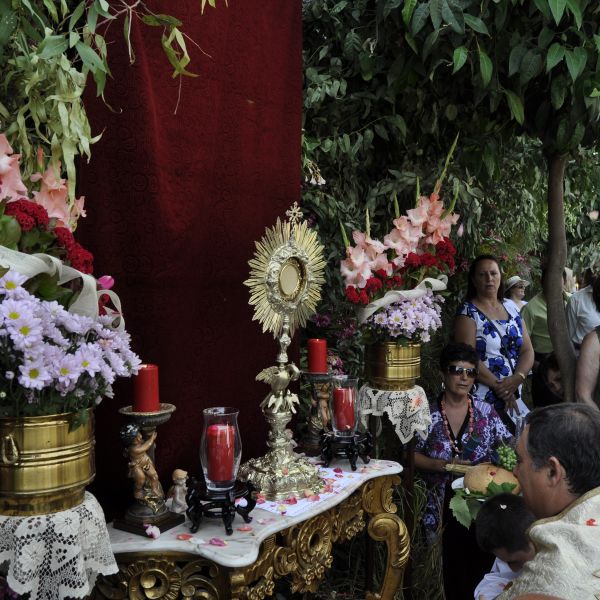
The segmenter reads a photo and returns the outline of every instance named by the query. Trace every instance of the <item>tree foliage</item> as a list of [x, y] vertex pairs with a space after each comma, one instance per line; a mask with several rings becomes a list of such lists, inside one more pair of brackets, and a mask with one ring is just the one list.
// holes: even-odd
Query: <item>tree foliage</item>
[[[462, 134], [445, 193], [459, 192], [457, 211], [462, 214], [465, 233], [460, 248], [468, 259], [480, 249], [494, 247], [514, 260], [506, 266], [510, 274], [526, 267], [517, 257], [550, 254], [543, 251], [548, 235], [548, 216], [563, 214], [549, 209], [545, 197], [549, 193], [547, 162], [552, 156], [565, 161], [567, 152], [575, 158], [569, 166], [566, 200], [568, 231], [583, 243], [598, 233], [590, 218], [583, 227], [581, 211], [586, 204], [590, 213], [597, 190], [598, 160], [593, 148], [598, 130], [598, 5], [585, 0], [371, 0], [348, 1], [314, 0], [305, 3], [305, 120], [304, 165], [310, 181], [326, 180], [324, 185], [309, 185], [303, 196], [307, 212], [313, 214], [326, 242], [338, 243], [330, 256], [333, 284], [337, 283], [334, 263], [343, 251], [338, 232], [338, 216], [348, 228], [362, 225], [365, 207], [384, 230], [388, 226], [392, 194], [397, 194], [403, 204], [412, 204], [418, 175], [424, 190], [438, 171], [440, 162], [457, 130]], [[576, 215], [569, 223], [570, 206]], [[557, 241], [549, 250], [561, 248]]]
[[[131, 28], [134, 21], [163, 29], [161, 45], [173, 70], [173, 76], [193, 76], [188, 69], [190, 59], [180, 21], [171, 15], [154, 13], [140, 0], [6, 0], [0, 0], [0, 68], [2, 75], [0, 86], [0, 131], [6, 134], [11, 144], [21, 155], [25, 180], [38, 169], [37, 148], [41, 147], [57, 171], [61, 172], [59, 161], [67, 174], [70, 200], [74, 201], [76, 177], [75, 161], [79, 154], [90, 158], [90, 146], [100, 138], [92, 134], [82, 98], [89, 76], [93, 77], [98, 95], [102, 95], [110, 72], [105, 34], [110, 25], [118, 22], [122, 29], [132, 63], [135, 59], [131, 38]], [[202, 0], [201, 7], [215, 6], [215, 0]]]

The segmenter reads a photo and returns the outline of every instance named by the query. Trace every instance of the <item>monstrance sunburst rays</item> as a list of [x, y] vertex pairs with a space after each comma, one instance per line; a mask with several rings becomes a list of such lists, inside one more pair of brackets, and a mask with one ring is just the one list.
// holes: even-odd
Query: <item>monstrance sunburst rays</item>
[[[243, 283], [250, 288], [250, 305], [254, 306], [253, 320], [257, 320], [262, 324], [263, 332], [271, 331], [276, 338], [281, 332], [285, 315], [289, 316], [290, 336], [295, 331], [296, 327], [305, 325], [307, 320], [315, 311], [321, 296], [320, 289], [324, 281], [323, 272], [326, 264], [323, 255], [323, 247], [318, 240], [316, 232], [309, 228], [306, 221], [297, 222], [296, 215], [290, 210], [290, 221], [282, 221], [278, 218], [276, 224], [271, 228], [267, 228], [264, 237], [257, 242], [254, 258], [249, 261], [251, 269], [250, 278]], [[282, 272], [288, 265], [292, 266], [299, 280], [292, 292], [282, 287]]]

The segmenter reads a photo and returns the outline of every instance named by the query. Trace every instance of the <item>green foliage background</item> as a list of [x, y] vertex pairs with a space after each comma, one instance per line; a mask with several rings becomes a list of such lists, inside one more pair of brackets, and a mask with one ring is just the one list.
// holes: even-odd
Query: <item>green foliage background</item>
[[[313, 0], [304, 2], [304, 55], [305, 67], [303, 169], [306, 182], [303, 194], [304, 212], [317, 229], [327, 251], [328, 280], [319, 312], [332, 322], [326, 329], [330, 341], [337, 345], [350, 371], [360, 373], [361, 357], [360, 342], [352, 331], [352, 314], [344, 302], [339, 263], [344, 253], [340, 221], [347, 230], [364, 229], [365, 209], [369, 210], [374, 237], [383, 236], [391, 227], [393, 194], [397, 194], [402, 209], [413, 207], [418, 176], [423, 193], [430, 193], [455, 135], [460, 132], [458, 146], [441, 196], [447, 203], [458, 190], [457, 208], [465, 234], [456, 242], [464, 266], [479, 252], [493, 252], [501, 258], [505, 275], [519, 274], [536, 280], [547, 240], [546, 166], [542, 140], [518, 135], [519, 128], [512, 129], [510, 110], [519, 110], [500, 89], [500, 98], [492, 92], [486, 102], [494, 103], [501, 116], [496, 122], [477, 109], [477, 101], [454, 89], [460, 82], [456, 61], [476, 74], [483, 66], [476, 55], [486, 37], [478, 17], [466, 16], [491, 6], [490, 2], [391, 0]], [[566, 224], [570, 247], [569, 264], [578, 271], [600, 256], [599, 226], [586, 215], [598, 207], [599, 157], [593, 146], [589, 149], [575, 148], [568, 170], [565, 199], [567, 206]], [[451, 282], [444, 329], [427, 348], [423, 368], [431, 382], [432, 361], [449, 333], [451, 316], [464, 291], [464, 273], [458, 273]], [[463, 59], [454, 55], [450, 45], [459, 43], [460, 34], [471, 44]], [[429, 63], [429, 54], [435, 49], [437, 56], [449, 53], [438, 65]], [[463, 16], [462, 25], [454, 25], [446, 7]], [[507, 40], [507, 44], [532, 44], [524, 30], [520, 39]], [[495, 3], [509, 9], [516, 1], [502, 0]], [[527, 72], [529, 58], [522, 57], [520, 68]], [[446, 15], [437, 22], [438, 4]], [[308, 336], [323, 331], [323, 326], [308, 331]], [[447, 49], [434, 47], [444, 39]], [[532, 12], [532, 19], [546, 18]], [[533, 53], [542, 57], [544, 48]]]

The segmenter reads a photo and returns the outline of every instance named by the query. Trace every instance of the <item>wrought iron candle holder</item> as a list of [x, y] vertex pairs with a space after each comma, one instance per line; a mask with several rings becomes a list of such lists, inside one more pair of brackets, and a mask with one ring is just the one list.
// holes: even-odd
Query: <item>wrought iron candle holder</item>
[[322, 433], [320, 449], [321, 453], [321, 458], [326, 468], [336, 456], [348, 459], [352, 470], [356, 470], [357, 459], [360, 457], [366, 465], [370, 460], [370, 453], [372, 449], [372, 437], [370, 432], [356, 433], [350, 436], [341, 436], [334, 431]]
[[[232, 525], [236, 514], [240, 515], [247, 524], [253, 520], [249, 515], [256, 505], [256, 490], [252, 483], [236, 481], [235, 485], [230, 489], [217, 491], [209, 490], [204, 483], [192, 478], [189, 483], [186, 499], [188, 506], [186, 513], [192, 524], [191, 533], [197, 532], [204, 518], [221, 518], [227, 535], [231, 535], [233, 531]], [[245, 506], [235, 500], [245, 500]]]
[[128, 459], [129, 475], [134, 481], [134, 495], [135, 501], [128, 509], [124, 517], [115, 519], [113, 523], [115, 528], [146, 536], [145, 526], [149, 524], [158, 527], [162, 532], [185, 522], [185, 516], [168, 510], [165, 501], [165, 496], [154, 465], [155, 444], [157, 427], [169, 420], [176, 407], [171, 404], [161, 403], [158, 411], [148, 412], [135, 412], [130, 405], [119, 409], [119, 413], [125, 416], [128, 422], [121, 430], [121, 439], [125, 447], [125, 455]]

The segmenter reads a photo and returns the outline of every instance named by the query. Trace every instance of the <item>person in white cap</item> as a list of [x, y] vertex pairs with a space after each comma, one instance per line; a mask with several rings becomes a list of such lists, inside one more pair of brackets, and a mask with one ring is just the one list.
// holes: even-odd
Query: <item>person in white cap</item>
[[528, 282], [517, 275], [511, 277], [506, 281], [505, 290], [505, 298], [509, 299], [515, 304], [519, 311], [528, 303], [522, 299], [525, 297], [525, 288], [530, 284]]

